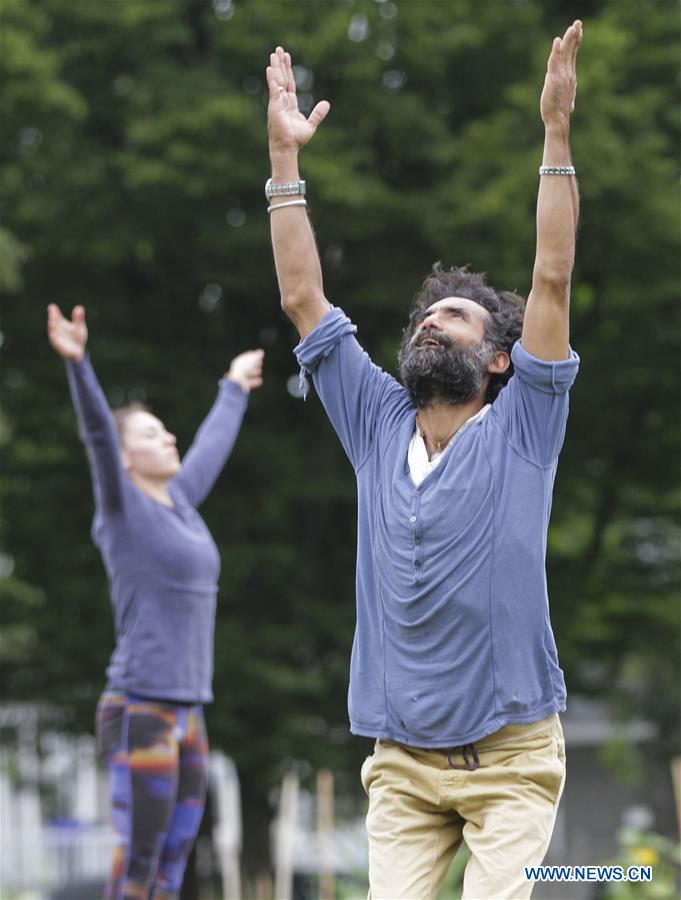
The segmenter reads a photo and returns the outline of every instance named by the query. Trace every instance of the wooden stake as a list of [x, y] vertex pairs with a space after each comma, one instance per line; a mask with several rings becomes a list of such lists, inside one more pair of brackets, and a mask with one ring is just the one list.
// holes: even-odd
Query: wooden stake
[[677, 818], [677, 824], [680, 836], [681, 834], [681, 756], [677, 756], [672, 759], [671, 764], [672, 777], [674, 796]]
[[275, 855], [275, 900], [292, 900], [294, 856], [298, 803], [299, 781], [295, 774], [289, 773], [283, 778], [277, 825]]
[[334, 775], [329, 769], [319, 771], [317, 778], [317, 822], [319, 846], [319, 892], [320, 900], [335, 900], [335, 879], [333, 845], [334, 815]]

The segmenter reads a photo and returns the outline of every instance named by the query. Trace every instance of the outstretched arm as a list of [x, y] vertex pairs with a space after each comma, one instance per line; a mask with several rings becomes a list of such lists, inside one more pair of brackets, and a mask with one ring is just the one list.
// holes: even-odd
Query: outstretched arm
[[[331, 306], [324, 296], [321, 267], [315, 239], [304, 205], [281, 205], [303, 200], [302, 195], [288, 194], [272, 198], [270, 205], [271, 234], [282, 307], [303, 338], [313, 330]], [[331, 107], [327, 101], [320, 101], [307, 119], [299, 110], [290, 55], [280, 46], [271, 54], [267, 74], [269, 93], [268, 120], [269, 148], [272, 171], [272, 184], [279, 185], [299, 181], [298, 152], [311, 138]]]
[[50, 343], [66, 362], [70, 390], [79, 425], [81, 437], [85, 445], [91, 469], [97, 508], [103, 511], [115, 511], [121, 507], [127, 478], [122, 466], [120, 455], [120, 440], [110, 409], [85, 352], [88, 334], [85, 319], [85, 310], [81, 305], [73, 308], [71, 321], [65, 318], [56, 304], [49, 304], [48, 309], [48, 335]]
[[171, 485], [178, 486], [192, 506], [199, 506], [212, 488], [233, 448], [247, 404], [247, 397], [251, 390], [261, 386], [264, 351], [254, 350], [240, 354], [232, 360], [229, 371], [220, 383], [218, 395], [210, 412], [198, 430], [192, 445], [182, 461], [181, 471], [172, 479]]
[[[577, 183], [574, 175], [542, 174], [540, 178], [537, 206], [537, 242], [532, 284], [526, 307], [522, 336], [523, 347], [535, 357], [548, 361], [567, 359], [569, 350], [569, 307], [571, 275], [574, 261], [579, 202]], [[540, 109], [545, 128], [543, 167], [571, 167], [569, 140], [570, 115], [574, 108], [576, 88], [576, 59], [582, 36], [582, 23], [577, 19], [566, 31], [562, 39], [555, 37], [547, 65], [547, 72], [540, 102]]]

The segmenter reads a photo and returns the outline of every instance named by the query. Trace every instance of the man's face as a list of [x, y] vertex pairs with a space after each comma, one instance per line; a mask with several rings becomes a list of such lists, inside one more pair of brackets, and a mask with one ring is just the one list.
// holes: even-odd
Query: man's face
[[420, 408], [438, 400], [455, 405], [466, 403], [478, 396], [483, 389], [488, 366], [494, 355], [494, 349], [485, 339], [485, 322], [490, 313], [479, 304], [465, 298], [451, 297], [437, 301], [425, 310], [415, 326], [406, 333], [399, 354], [399, 363], [402, 379], [414, 402]]

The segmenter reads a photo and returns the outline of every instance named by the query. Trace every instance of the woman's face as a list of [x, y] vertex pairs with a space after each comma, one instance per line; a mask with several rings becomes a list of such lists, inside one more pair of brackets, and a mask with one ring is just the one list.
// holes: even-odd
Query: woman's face
[[179, 454], [176, 447], [176, 437], [166, 429], [163, 423], [151, 413], [144, 411], [134, 411], [125, 418], [122, 436], [122, 454], [123, 464], [128, 473], [151, 479], [169, 479], [181, 469]]

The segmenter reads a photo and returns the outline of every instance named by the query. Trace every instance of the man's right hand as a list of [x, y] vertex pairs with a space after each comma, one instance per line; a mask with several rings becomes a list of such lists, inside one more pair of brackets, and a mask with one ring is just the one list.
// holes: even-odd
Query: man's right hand
[[325, 100], [318, 102], [307, 119], [299, 109], [294, 75], [292, 69], [290, 54], [279, 46], [270, 56], [270, 64], [267, 68], [266, 73], [269, 90], [268, 127], [270, 155], [274, 156], [297, 151], [309, 142], [319, 125], [329, 112], [330, 104]]
[[48, 334], [49, 342], [58, 353], [65, 359], [77, 362], [83, 359], [88, 337], [87, 327], [85, 321], [85, 311], [83, 306], [74, 307], [70, 321], [63, 316], [58, 306], [50, 303], [47, 308], [48, 312]]

